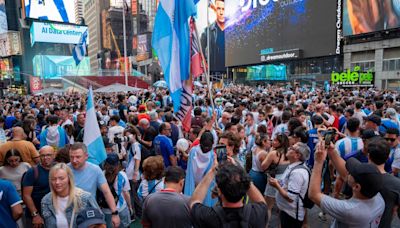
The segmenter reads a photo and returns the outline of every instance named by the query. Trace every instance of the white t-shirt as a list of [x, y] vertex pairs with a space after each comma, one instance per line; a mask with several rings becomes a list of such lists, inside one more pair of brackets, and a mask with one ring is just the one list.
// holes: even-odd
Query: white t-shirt
[[367, 227], [372, 228], [376, 228], [379, 226], [380, 220], [385, 208], [385, 203], [380, 193], [378, 193], [375, 197], [366, 200], [362, 200], [354, 198], [347, 200], [339, 200], [326, 195], [322, 197], [320, 206], [322, 211], [330, 215], [335, 218], [330, 228], [363, 228]]
[[[135, 142], [132, 146], [130, 150], [128, 152], [128, 164], [126, 170], [126, 175], [127, 175], [129, 180], [132, 180], [133, 178], [134, 173], [135, 169], [135, 160], [141, 160], [141, 145], [137, 142]], [[136, 180], [140, 180], [140, 176], [138, 173]]]
[[69, 196], [65, 197], [57, 197], [57, 202], [58, 208], [56, 211], [56, 218], [57, 228], [68, 228], [69, 226], [66, 215], [65, 211], [67, 207], [68, 199], [69, 201]]

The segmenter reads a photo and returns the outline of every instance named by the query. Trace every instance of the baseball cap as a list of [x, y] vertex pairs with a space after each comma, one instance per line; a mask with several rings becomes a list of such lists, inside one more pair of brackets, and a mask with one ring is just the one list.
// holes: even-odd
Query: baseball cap
[[79, 228], [85, 228], [91, 226], [91, 225], [106, 224], [104, 219], [104, 215], [101, 213], [99, 209], [88, 207], [90, 208], [87, 208], [78, 213], [76, 220], [77, 226]]
[[370, 139], [374, 137], [380, 136], [379, 135], [379, 133], [371, 129], [365, 129], [367, 130], [363, 130], [361, 136], [361, 138], [365, 140]]
[[380, 124], [381, 126], [381, 117], [380, 117], [377, 115], [373, 114], [365, 118], [366, 121], [370, 121], [374, 123], [379, 126]]
[[346, 165], [347, 170], [354, 179], [356, 183], [361, 184], [361, 194], [368, 198], [374, 197], [381, 189], [382, 183], [383, 185], [382, 175], [379, 171], [374, 165], [366, 163], [362, 163], [355, 158], [351, 158], [347, 160]]
[[395, 109], [393, 108], [388, 108], [386, 111], [386, 115], [387, 113], [390, 117], [395, 118], [397, 117], [397, 113]]
[[146, 106], [144, 105], [140, 105], [138, 110], [139, 112], [144, 111], [146, 110]]
[[119, 164], [119, 158], [117, 154], [115, 153], [109, 153], [111, 154], [107, 154], [107, 158], [106, 158], [105, 162], [113, 166], [115, 166]]

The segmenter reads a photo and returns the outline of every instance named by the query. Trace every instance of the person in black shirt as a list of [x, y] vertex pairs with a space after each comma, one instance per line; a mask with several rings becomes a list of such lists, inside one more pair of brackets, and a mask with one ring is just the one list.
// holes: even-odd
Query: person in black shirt
[[[393, 214], [393, 208], [400, 206], [400, 179], [390, 174], [385, 172], [385, 162], [388, 160], [390, 152], [390, 145], [386, 141], [379, 137], [377, 137], [368, 144], [367, 150], [368, 156], [370, 163], [376, 165], [378, 169], [382, 174], [383, 183], [382, 185], [382, 189], [380, 192], [385, 202], [385, 209], [380, 221], [379, 228], [391, 227], [391, 225]], [[387, 141], [391, 138], [386, 138]]]
[[[213, 166], [196, 188], [193, 194], [190, 202], [191, 214], [194, 227], [250, 227], [266, 227], [268, 219], [267, 206], [263, 196], [255, 186], [251, 182], [249, 175], [245, 173], [244, 169], [236, 165], [232, 158], [228, 158], [229, 162], [224, 163], [216, 169], [218, 164], [215, 159]], [[208, 207], [202, 204], [210, 185], [214, 178], [214, 175], [216, 180], [218, 196], [221, 202], [221, 206]], [[243, 199], [247, 194], [250, 199], [251, 203], [244, 205]]]

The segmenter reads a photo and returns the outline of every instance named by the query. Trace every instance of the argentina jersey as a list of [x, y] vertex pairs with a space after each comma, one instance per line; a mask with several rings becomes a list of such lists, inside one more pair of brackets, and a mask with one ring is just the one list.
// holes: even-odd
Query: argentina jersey
[[351, 154], [356, 153], [363, 150], [363, 146], [364, 146], [362, 139], [358, 137], [346, 137], [336, 142], [335, 147], [339, 154], [342, 158], [345, 158], [345, 156]]

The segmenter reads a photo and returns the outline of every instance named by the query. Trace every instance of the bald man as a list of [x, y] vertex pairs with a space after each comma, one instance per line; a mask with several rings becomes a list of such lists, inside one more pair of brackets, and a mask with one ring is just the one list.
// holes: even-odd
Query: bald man
[[32, 142], [26, 141], [26, 135], [21, 127], [14, 127], [12, 131], [13, 133], [13, 139], [0, 146], [0, 166], [3, 165], [5, 155], [9, 150], [14, 149], [18, 150], [22, 158], [22, 161], [28, 163], [32, 166], [38, 164], [40, 160], [39, 158], [39, 154], [34, 145]]

